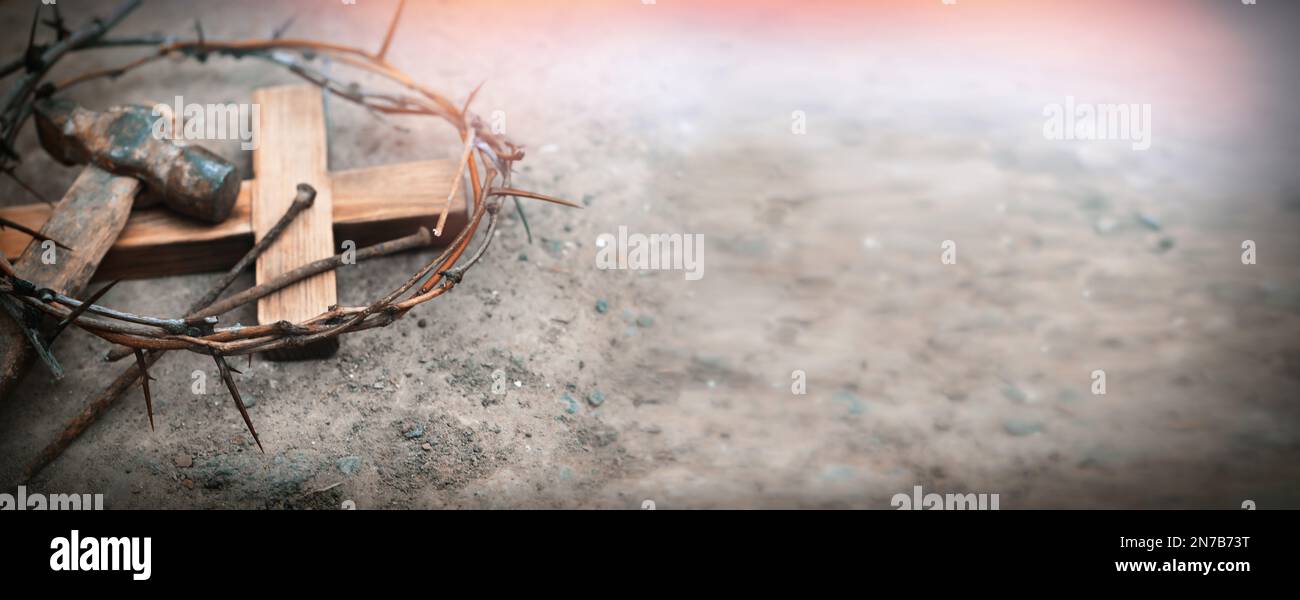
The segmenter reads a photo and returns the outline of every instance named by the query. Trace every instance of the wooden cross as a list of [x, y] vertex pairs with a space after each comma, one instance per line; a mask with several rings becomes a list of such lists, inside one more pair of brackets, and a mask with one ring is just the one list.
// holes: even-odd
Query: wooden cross
[[[257, 262], [257, 283], [303, 264], [342, 251], [335, 241], [352, 240], [358, 248], [406, 235], [423, 226], [433, 229], [445, 207], [449, 214], [438, 242], [447, 243], [467, 224], [466, 203], [462, 193], [446, 208], [457, 165], [454, 161], [424, 161], [329, 172], [322, 97], [319, 88], [306, 84], [256, 90], [253, 100], [260, 105], [261, 121], [253, 161], [256, 178], [244, 181], [232, 217], [213, 227], [160, 208], [136, 210], [95, 271], [95, 279], [143, 278], [228, 269], [283, 212], [292, 200], [298, 182], [307, 182], [317, 189], [316, 201]], [[258, 318], [262, 324], [283, 319], [297, 322], [322, 312], [337, 301], [333, 271], [293, 285], [258, 301]], [[51, 209], [43, 204], [0, 208], [0, 216], [39, 231], [48, 221]], [[8, 257], [18, 258], [31, 240], [20, 232], [0, 229], [0, 250]], [[273, 360], [331, 355], [337, 346], [308, 348], [301, 352], [268, 354]]]

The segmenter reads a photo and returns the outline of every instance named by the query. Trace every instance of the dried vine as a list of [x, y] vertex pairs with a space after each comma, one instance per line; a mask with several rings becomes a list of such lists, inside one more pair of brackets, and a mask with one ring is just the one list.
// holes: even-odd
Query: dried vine
[[[135, 363], [87, 407], [87, 411], [59, 438], [28, 471], [28, 477], [55, 456], [128, 387], [140, 378], [153, 425], [148, 369], [166, 350], [184, 350], [212, 356], [253, 437], [258, 437], [240, 400], [226, 357], [297, 347], [348, 333], [387, 326], [416, 307], [453, 289], [492, 243], [503, 198], [530, 198], [576, 207], [567, 201], [510, 187], [512, 164], [525, 156], [521, 148], [504, 136], [491, 132], [469, 109], [477, 88], [459, 105], [388, 63], [385, 56], [400, 19], [400, 5], [378, 52], [320, 41], [281, 38], [282, 29], [271, 39], [224, 41], [207, 40], [196, 22], [197, 39], [185, 41], [153, 38], [106, 39], [102, 36], [140, 4], [142, 0], [128, 0], [110, 15], [73, 34], [63, 28], [61, 16], [45, 24], [56, 29], [57, 42], [47, 47], [35, 44], [36, 23], [24, 58], [0, 67], [0, 77], [24, 68], [24, 73], [4, 97], [0, 123], [0, 170], [16, 180], [13, 170], [19, 160], [12, 141], [31, 114], [33, 102], [91, 80], [115, 78], [172, 56], [206, 61], [211, 55], [260, 59], [283, 67], [300, 77], [379, 116], [391, 114], [428, 116], [442, 119], [456, 128], [464, 144], [455, 185], [468, 174], [471, 211], [467, 227], [438, 255], [381, 298], [363, 306], [335, 306], [321, 314], [298, 323], [281, 322], [250, 326], [219, 327], [218, 316], [291, 284], [343, 264], [341, 255], [317, 261], [218, 302], [219, 294], [274, 236], [256, 247], [183, 318], [144, 317], [94, 304], [104, 290], [83, 302], [21, 279], [4, 257], [0, 255], [0, 302], [12, 312], [19, 310], [29, 324], [38, 313], [60, 321], [61, 327], [71, 324], [118, 346], [108, 358], [135, 356]], [[121, 46], [152, 47], [153, 53], [118, 67], [85, 72], [54, 84], [40, 83], [53, 64], [69, 52]], [[405, 91], [398, 93], [378, 93], [332, 77], [311, 65], [320, 57], [381, 77]], [[360, 260], [432, 242], [428, 231], [359, 251]], [[477, 249], [462, 261], [486, 217], [488, 226]], [[446, 217], [455, 188], [441, 214]], [[28, 231], [35, 239], [45, 239], [41, 233]], [[31, 341], [43, 352], [38, 336]]]

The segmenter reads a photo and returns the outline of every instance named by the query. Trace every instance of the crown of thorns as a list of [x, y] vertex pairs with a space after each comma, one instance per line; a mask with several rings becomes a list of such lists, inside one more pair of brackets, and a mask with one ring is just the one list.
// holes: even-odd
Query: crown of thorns
[[[478, 87], [460, 105], [417, 81], [384, 59], [403, 10], [400, 4], [378, 52], [326, 42], [281, 37], [289, 22], [267, 39], [223, 41], [205, 40], [201, 26], [196, 20], [194, 40], [154, 37], [111, 39], [104, 35], [142, 2], [128, 0], [106, 18], [96, 19], [81, 31], [68, 31], [54, 4], [54, 17], [41, 22], [39, 4], [25, 55], [0, 69], [0, 78], [21, 70], [25, 71], [3, 98], [0, 170], [30, 190], [14, 173], [19, 157], [12, 143], [31, 113], [35, 102], [90, 80], [114, 78], [164, 58], [195, 59], [201, 62], [214, 55], [262, 60], [277, 65], [375, 115], [414, 115], [440, 118], [455, 127], [464, 143], [447, 207], [468, 172], [470, 213], [468, 224], [444, 250], [386, 295], [364, 306], [334, 306], [316, 316], [297, 323], [283, 321], [252, 326], [221, 326], [216, 317], [296, 282], [343, 265], [342, 254], [316, 261], [218, 301], [222, 293], [316, 196], [307, 184], [299, 185], [297, 197], [280, 221], [181, 318], [153, 318], [95, 304], [116, 281], [81, 301], [20, 278], [11, 264], [0, 254], [0, 306], [19, 323], [37, 354], [57, 376], [61, 371], [48, 346], [70, 324], [116, 345], [108, 354], [110, 361], [134, 354], [135, 362], [86, 407], [86, 411], [25, 473], [27, 479], [58, 454], [86, 425], [139, 379], [152, 428], [153, 420], [148, 368], [170, 349], [211, 355], [252, 437], [262, 447], [225, 357], [301, 346], [353, 332], [387, 326], [418, 306], [452, 290], [483, 255], [493, 240], [501, 204], [505, 198], [531, 198], [576, 207], [572, 202], [511, 187], [512, 164], [525, 156], [521, 148], [503, 135], [485, 129], [483, 121], [469, 110]], [[86, 72], [57, 83], [41, 82], [52, 66], [69, 52], [128, 46], [154, 48], [154, 52], [118, 67]], [[374, 93], [353, 82], [344, 82], [312, 66], [321, 57], [381, 77], [402, 90], [395, 93]], [[417, 233], [357, 251], [359, 261], [431, 243], [431, 233], [423, 227]], [[40, 22], [56, 31], [57, 41], [46, 46], [34, 43]], [[62, 243], [16, 223], [0, 220], [0, 225], [20, 230], [37, 240]], [[469, 249], [487, 215], [486, 232], [475, 250]], [[58, 319], [51, 334], [41, 332], [40, 321]], [[444, 208], [438, 226], [447, 217]]]

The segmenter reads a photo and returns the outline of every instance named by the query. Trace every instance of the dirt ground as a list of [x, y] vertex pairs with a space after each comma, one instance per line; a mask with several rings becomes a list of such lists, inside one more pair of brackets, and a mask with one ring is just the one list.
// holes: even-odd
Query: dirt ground
[[[456, 290], [386, 329], [348, 335], [334, 360], [280, 363], [259, 359], [238, 378], [267, 453], [258, 452], [208, 358], [175, 352], [153, 369], [157, 431], [150, 432], [140, 392], [132, 392], [30, 485], [34, 491], [104, 493], [107, 507], [365, 508], [540, 507], [838, 507], [889, 508], [892, 495], [911, 491], [999, 493], [1001, 508], [1175, 508], [1300, 507], [1300, 188], [1293, 168], [1297, 157], [1290, 33], [1276, 14], [1191, 2], [1035, 4], [927, 3], [615, 2], [410, 2], [389, 60], [458, 100], [486, 80], [474, 107], [481, 116], [503, 110], [509, 136], [529, 147], [516, 185], [582, 201], [585, 210], [526, 204], [532, 243], [512, 210], [489, 254]], [[377, 47], [395, 1], [338, 2], [147, 2], [116, 34], [190, 33], [196, 16], [210, 39], [261, 37], [294, 14], [290, 35]], [[121, 368], [101, 361], [105, 343], [74, 330], [54, 347], [68, 374], [60, 382], [35, 369], [0, 409], [0, 490], [13, 490], [19, 469]], [[164, 64], [75, 90], [70, 97], [91, 107], [149, 101], [246, 102], [252, 88], [296, 80], [268, 65], [214, 58], [208, 65]], [[384, 123], [335, 98], [329, 104], [331, 169], [454, 156], [459, 149], [448, 126], [419, 119]], [[1135, 153], [1126, 142], [1062, 142], [1043, 139], [1043, 106], [1071, 96], [1083, 101], [1151, 103], [1153, 148]], [[681, 272], [597, 270], [595, 239], [621, 226], [636, 232], [704, 234], [704, 278], [688, 282]], [[177, 316], [213, 275], [122, 282], [102, 302], [142, 313]], [[434, 252], [424, 251], [338, 271], [341, 303], [361, 304], [400, 282]], [[48, 161], [28, 131], [18, 147], [29, 157], [19, 174], [57, 198], [77, 173]], [[3, 56], [21, 53], [31, 3], [3, 3]], [[76, 55], [59, 73], [124, 62], [138, 50]], [[69, 19], [107, 12], [108, 2], [60, 3]], [[232, 142], [213, 146], [249, 170], [252, 157]], [[1257, 242], [1258, 264], [1241, 264], [1242, 241]], [[4, 179], [2, 203], [31, 201]], [[807, 394], [792, 394], [792, 372], [806, 373]], [[945, 239], [956, 243], [957, 264], [940, 261]], [[1093, 370], [1106, 372], [1106, 394], [1093, 394]], [[497, 369], [508, 374], [506, 394], [491, 393]], [[192, 394], [193, 371], [206, 373], [206, 394]], [[806, 134], [792, 131], [795, 110], [806, 116]], [[227, 320], [255, 321], [250, 307]]]

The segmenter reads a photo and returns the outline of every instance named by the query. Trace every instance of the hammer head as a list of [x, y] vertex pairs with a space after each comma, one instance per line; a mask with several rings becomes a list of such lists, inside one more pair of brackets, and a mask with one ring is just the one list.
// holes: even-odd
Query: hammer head
[[87, 110], [65, 100], [46, 100], [36, 103], [35, 112], [39, 140], [49, 154], [63, 164], [93, 164], [113, 174], [140, 179], [145, 185], [145, 192], [180, 213], [212, 223], [219, 223], [229, 217], [238, 195], [241, 178], [236, 166], [206, 149], [196, 146], [180, 146], [159, 134], [164, 129], [155, 125], [164, 117], [143, 106], [120, 106], [101, 113]]

